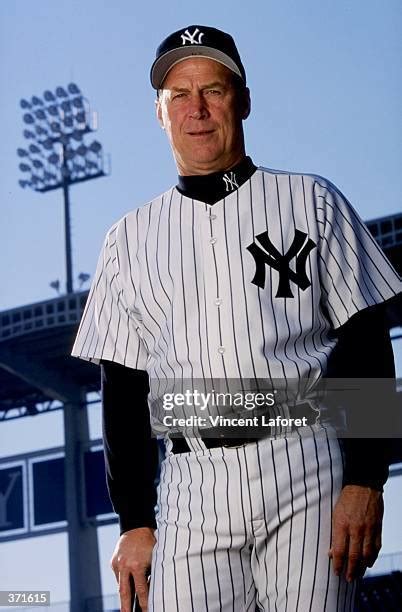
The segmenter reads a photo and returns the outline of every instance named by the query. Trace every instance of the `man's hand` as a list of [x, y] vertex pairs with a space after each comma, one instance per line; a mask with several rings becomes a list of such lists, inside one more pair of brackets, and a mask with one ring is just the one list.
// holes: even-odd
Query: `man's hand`
[[363, 575], [367, 567], [371, 567], [374, 563], [381, 547], [381, 536], [383, 512], [383, 500], [382, 493], [371, 488], [357, 485], [347, 485], [342, 490], [334, 509], [333, 520], [332, 541], [329, 555], [333, 561], [333, 568], [336, 575], [340, 575], [344, 568], [346, 577], [349, 582]]
[[119, 587], [119, 591], [121, 612], [132, 612], [131, 601], [130, 576], [133, 576], [135, 588], [140, 606], [143, 612], [148, 611], [148, 587], [147, 578], [151, 565], [152, 551], [155, 543], [154, 530], [147, 527], [130, 530], [123, 534], [118, 541], [111, 560], [111, 566], [116, 577]]

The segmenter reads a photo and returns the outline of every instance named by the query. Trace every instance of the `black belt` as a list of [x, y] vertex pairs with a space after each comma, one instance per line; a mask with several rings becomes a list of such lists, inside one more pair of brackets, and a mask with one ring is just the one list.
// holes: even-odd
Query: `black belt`
[[[217, 438], [218, 427], [213, 431], [209, 429], [209, 436], [199, 436], [207, 449], [223, 447], [228, 448], [239, 447], [259, 440], [264, 438], [271, 437], [266, 428], [256, 428], [256, 434], [254, 437], [252, 434], [246, 437], [228, 437], [221, 433]], [[292, 407], [290, 411], [292, 418], [300, 418], [303, 416], [309, 417], [307, 426], [317, 423], [317, 410], [313, 408], [310, 402], [304, 402]], [[171, 452], [175, 454], [193, 452], [186, 439], [182, 433], [176, 433], [170, 437], [172, 444]], [[278, 433], [278, 428], [272, 428], [276, 434]], [[298, 429], [292, 426], [292, 430]]]
[[[201, 437], [204, 444], [208, 449], [222, 447], [238, 447], [256, 441], [261, 438], [254, 438], [250, 437], [244, 438], [219, 438]], [[172, 443], [172, 447], [171, 451], [175, 454], [191, 452], [192, 450], [184, 437], [181, 434], [174, 437], [172, 436], [170, 439]]]

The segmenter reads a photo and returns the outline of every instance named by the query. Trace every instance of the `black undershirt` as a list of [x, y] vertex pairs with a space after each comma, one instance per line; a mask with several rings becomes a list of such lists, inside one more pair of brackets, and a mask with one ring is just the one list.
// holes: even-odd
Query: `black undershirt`
[[245, 157], [241, 162], [228, 170], [206, 175], [178, 176], [177, 190], [184, 195], [190, 198], [205, 202], [211, 205], [222, 199], [238, 187], [239, 187], [251, 177], [257, 169], [250, 157]]
[[[149, 389], [149, 382], [147, 372], [126, 367], [117, 363], [101, 361], [103, 433], [107, 483], [111, 500], [119, 519], [121, 533], [140, 527], [156, 527], [154, 512], [156, 501], [155, 479], [158, 463], [158, 448], [156, 439], [151, 437], [147, 397]], [[384, 308], [380, 306], [366, 309], [355, 315], [337, 331], [338, 343], [330, 359], [327, 375], [332, 377], [381, 378], [393, 378], [395, 374], [392, 347], [385, 319]], [[344, 474], [343, 485], [356, 484], [381, 490], [387, 478], [389, 461], [387, 440], [378, 439], [346, 439], [340, 440], [344, 461]], [[180, 176], [176, 188], [185, 196], [212, 204], [219, 201], [250, 178], [257, 168], [248, 157], [228, 171], [202, 176]]]

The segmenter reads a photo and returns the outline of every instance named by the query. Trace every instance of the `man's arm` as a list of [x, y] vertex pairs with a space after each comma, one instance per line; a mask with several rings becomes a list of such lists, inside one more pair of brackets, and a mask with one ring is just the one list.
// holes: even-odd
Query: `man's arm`
[[[327, 377], [365, 379], [376, 378], [395, 379], [395, 367], [392, 346], [386, 322], [385, 309], [382, 305], [377, 307], [367, 309], [355, 315], [343, 326], [337, 331], [338, 343], [335, 350], [331, 356], [328, 369]], [[344, 470], [343, 485], [354, 485], [368, 486], [381, 492], [388, 476], [388, 469], [390, 457], [390, 447], [389, 440], [382, 438], [342, 438], [340, 442], [344, 458]], [[366, 410], [375, 410], [379, 407], [373, 406]], [[356, 409], [358, 420], [362, 416]], [[353, 427], [359, 427], [357, 422]], [[349, 418], [354, 416], [352, 411]]]
[[158, 451], [156, 439], [151, 437], [151, 432], [147, 399], [149, 388], [148, 375], [145, 371], [128, 368], [116, 363], [103, 361], [101, 365], [102, 383], [103, 434], [107, 481], [110, 497], [114, 508], [119, 517], [121, 533], [140, 527], [156, 527], [154, 512], [156, 497], [154, 482], [158, 463]]
[[[382, 489], [388, 476], [389, 458], [389, 440], [378, 438], [344, 438], [340, 443], [344, 458], [344, 470], [343, 489], [334, 510], [332, 543], [330, 553], [333, 559], [334, 572], [338, 574], [345, 568], [347, 580], [351, 580], [363, 574], [367, 566], [372, 566], [376, 559], [381, 546], [381, 536], [383, 509]], [[392, 347], [386, 322], [384, 306], [369, 308], [355, 315], [338, 330], [338, 343], [328, 368], [328, 375], [340, 378], [394, 378], [395, 372]]]
[[116, 546], [111, 562], [119, 587], [121, 607], [122, 612], [131, 612], [131, 599], [130, 576], [133, 576], [135, 587], [142, 610], [147, 610], [148, 587], [146, 576], [149, 571], [153, 547], [155, 542], [154, 531], [156, 526], [154, 512], [156, 493], [154, 483], [158, 462], [158, 451], [156, 439], [151, 437], [151, 432], [147, 399], [149, 388], [148, 374], [144, 371], [128, 368], [116, 363], [103, 361], [101, 365], [102, 381], [103, 436], [108, 489], [113, 506], [119, 518], [121, 536]]

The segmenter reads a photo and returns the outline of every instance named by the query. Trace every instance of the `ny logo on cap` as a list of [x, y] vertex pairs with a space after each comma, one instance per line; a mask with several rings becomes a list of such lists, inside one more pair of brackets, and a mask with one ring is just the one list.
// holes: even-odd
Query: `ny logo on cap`
[[223, 177], [222, 177], [225, 183], [226, 188], [226, 192], [228, 192], [234, 190], [234, 189], [239, 187], [237, 183], [236, 176], [234, 172], [232, 170], [232, 172], [224, 174]]
[[[267, 231], [255, 236], [261, 246], [259, 246], [254, 242], [246, 248], [254, 258], [256, 266], [256, 271], [254, 277], [251, 282], [261, 288], [265, 288], [265, 264], [279, 272], [279, 280], [277, 292], [275, 297], [286, 298], [286, 297], [293, 298], [294, 297], [290, 287], [290, 280], [294, 283], [303, 291], [309, 287], [311, 283], [306, 274], [306, 268], [307, 258], [310, 252], [317, 245], [303, 232], [296, 229], [293, 241], [287, 252], [284, 255], [279, 252], [269, 239]], [[295, 258], [295, 271], [290, 268], [290, 261]]]
[[[192, 34], [190, 33], [188, 29], [186, 29], [184, 33], [180, 35], [182, 40], [182, 45], [185, 45], [186, 43], [195, 44], [201, 44], [202, 36], [203, 38], [204, 34], [205, 33], [201, 32], [197, 27]], [[198, 39], [196, 39], [197, 33], [198, 35]]]

